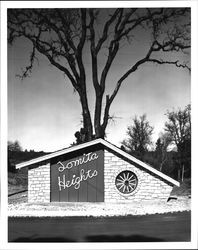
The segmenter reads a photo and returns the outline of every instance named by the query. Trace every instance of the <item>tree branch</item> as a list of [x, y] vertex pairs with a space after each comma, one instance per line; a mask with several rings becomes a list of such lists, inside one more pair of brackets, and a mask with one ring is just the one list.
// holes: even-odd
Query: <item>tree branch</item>
[[[138, 26], [139, 26], [144, 22], [148, 20], [151, 20], [154, 16], [159, 15], [163, 13], [163, 9], [161, 9], [158, 11], [153, 12], [152, 14], [150, 13], [144, 16], [135, 18], [130, 20], [131, 15], [135, 12], [136, 9], [131, 12], [131, 13], [128, 17], [123, 24], [123, 26], [119, 35], [119, 36], [116, 37], [116, 40], [121, 40], [122, 37], [126, 36], [133, 30]], [[131, 25], [127, 28], [126, 29], [127, 25], [125, 24], [129, 24]]]
[[74, 53], [76, 52], [76, 48], [74, 43], [71, 38], [70, 31], [69, 27], [67, 26], [69, 26], [62, 13], [60, 9], [56, 9], [57, 12], [63, 24], [62, 26], [64, 30], [65, 39], [66, 39], [69, 45], [72, 49], [74, 52]]
[[79, 87], [77, 83], [67, 68], [63, 66], [54, 60], [53, 56], [49, 54], [50, 53], [46, 51], [44, 47], [43, 47], [36, 41], [26, 35], [24, 36], [26, 37], [30, 40], [31, 40], [33, 44], [41, 54], [45, 55], [53, 66], [57, 67], [58, 69], [67, 75], [67, 76], [70, 80], [74, 88], [78, 91], [79, 91]]
[[65, 52], [65, 56], [70, 67], [77, 81], [78, 81], [79, 77], [79, 75], [76, 68], [74, 56], [73, 55], [69, 53], [69, 48], [66, 42], [65, 43], [65, 39], [62, 36], [60, 32], [60, 29], [55, 25], [57, 24], [52, 23], [47, 17], [42, 14], [40, 14], [44, 19], [45, 21], [46, 19], [46, 22], [54, 31], [58, 36], [61, 42], [61, 44], [63, 44]]
[[123, 81], [131, 74], [137, 70], [139, 66], [147, 62], [151, 62], [161, 64], [171, 64], [176, 66], [179, 67], [188, 69], [190, 72], [190, 67], [187, 66], [187, 64], [180, 64], [178, 60], [176, 61], [166, 61], [155, 59], [150, 58], [151, 54], [154, 52], [166, 49], [167, 53], [169, 51], [175, 50], [180, 46], [183, 49], [189, 48], [189, 46], [187, 45], [183, 45], [183, 46], [177, 43], [177, 45], [178, 47], [174, 47], [176, 46], [176, 42], [174, 45], [171, 46], [169, 45], [173, 43], [171, 42], [167, 42], [162, 45], [157, 41], [154, 41], [151, 46], [146, 56], [142, 59], [138, 61], [119, 79], [113, 92], [111, 96], [109, 98], [109, 95], [106, 96], [106, 102], [103, 120], [103, 125], [101, 126], [105, 126], [107, 123], [109, 115], [109, 111], [111, 104], [112, 103], [120, 88]]
[[178, 60], [174, 61], [167, 61], [155, 59], [150, 58], [152, 59], [148, 59], [147, 62], [151, 62], [156, 63], [161, 65], [163, 64], [167, 64], [174, 65], [179, 68], [184, 68], [188, 69], [189, 72], [191, 72], [191, 68], [186, 64], [180, 64]]
[[78, 66], [80, 73], [81, 84], [86, 84], [86, 77], [85, 70], [82, 58], [82, 51], [85, 43], [87, 30], [86, 25], [86, 11], [85, 9], [81, 9], [81, 26], [82, 32], [79, 42], [77, 46], [76, 53], [76, 57], [78, 65]]
[[30, 54], [30, 64], [27, 66], [26, 67], [24, 71], [23, 70], [22, 75], [17, 74], [16, 76], [18, 76], [22, 80], [27, 77], [28, 77], [30, 72], [30, 75], [33, 67], [34, 61], [36, 59], [37, 59], [35, 55], [35, 52], [36, 48], [33, 44], [33, 48], [31, 53]]
[[94, 11], [93, 9], [89, 9], [90, 23], [89, 22], [90, 36], [90, 47], [92, 63], [92, 74], [93, 84], [95, 89], [96, 95], [99, 94], [100, 90], [100, 88], [98, 80], [98, 65], [96, 49], [95, 42], [95, 37], [94, 22], [95, 20]]
[[[99, 40], [96, 47], [96, 54], [100, 51], [101, 47], [106, 40], [107, 40], [108, 36], [108, 32], [111, 25], [119, 14], [119, 18], [118, 21], [122, 20], [121, 19], [122, 9], [116, 9], [110, 18], [105, 24], [103, 31], [102, 37]], [[117, 23], [118, 25], [118, 22]]]

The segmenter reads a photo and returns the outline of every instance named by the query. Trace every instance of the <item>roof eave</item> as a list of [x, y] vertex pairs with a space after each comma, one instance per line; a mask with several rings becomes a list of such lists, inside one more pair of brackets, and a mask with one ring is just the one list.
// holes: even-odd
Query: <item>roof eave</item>
[[73, 151], [82, 149], [82, 148], [94, 145], [98, 143], [99, 143], [103, 142], [101, 140], [103, 139], [96, 139], [96, 140], [88, 142], [81, 144], [68, 148], [51, 153], [37, 158], [17, 164], [15, 165], [16, 169], [18, 169], [30, 166], [31, 165], [44, 161], [46, 161], [50, 159], [61, 155], [67, 153], [73, 152]]

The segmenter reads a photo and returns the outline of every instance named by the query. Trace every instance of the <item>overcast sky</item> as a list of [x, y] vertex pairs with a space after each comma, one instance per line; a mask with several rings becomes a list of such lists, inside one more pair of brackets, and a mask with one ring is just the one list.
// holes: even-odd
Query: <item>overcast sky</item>
[[[16, 42], [12, 47], [8, 47], [8, 139], [12, 141], [19, 140], [23, 149], [33, 149], [37, 151], [54, 151], [68, 146], [75, 141], [74, 133], [81, 127], [81, 108], [78, 95], [73, 90], [68, 80], [55, 68], [49, 65], [48, 61], [42, 56], [38, 55], [39, 61], [35, 66], [30, 77], [22, 81], [15, 75], [21, 73], [21, 68], [24, 68], [28, 62], [30, 44], [22, 39]], [[163, 131], [165, 121], [167, 120], [165, 114], [167, 110], [171, 110], [178, 107], [183, 108], [190, 103], [190, 75], [187, 70], [179, 69], [173, 66], [167, 65], [162, 66], [151, 64], [144, 64], [133, 74], [128, 77], [123, 84], [110, 109], [110, 114], [116, 117], [115, 121], [109, 124], [107, 128], [107, 140], [119, 147], [121, 141], [126, 138], [126, 132], [127, 126], [131, 124], [134, 115], [138, 115], [147, 114], [147, 118], [152, 126], [154, 126], [153, 141], [155, 142], [160, 132]], [[132, 46], [125, 45], [119, 55], [112, 68], [108, 81], [107, 93], [111, 93], [119, 76], [133, 63], [144, 55], [147, 50], [148, 42], [146, 34], [142, 33], [137, 37]], [[93, 114], [93, 102], [94, 92], [91, 86], [90, 69], [90, 57], [87, 55], [85, 63], [87, 68], [88, 91], [90, 110]], [[177, 59], [185, 60], [189, 59], [188, 56], [177, 55]], [[101, 58], [99, 65], [104, 64]]]

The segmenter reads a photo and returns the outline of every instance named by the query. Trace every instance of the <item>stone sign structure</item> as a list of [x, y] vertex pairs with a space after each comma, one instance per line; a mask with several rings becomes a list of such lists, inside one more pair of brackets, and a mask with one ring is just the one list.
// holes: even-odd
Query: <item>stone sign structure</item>
[[167, 201], [174, 185], [179, 186], [179, 182], [162, 173], [106, 141], [102, 139], [97, 139], [92, 141], [71, 147], [25, 162], [16, 165], [16, 169], [28, 167], [28, 202], [129, 202], [145, 200], [162, 200]]

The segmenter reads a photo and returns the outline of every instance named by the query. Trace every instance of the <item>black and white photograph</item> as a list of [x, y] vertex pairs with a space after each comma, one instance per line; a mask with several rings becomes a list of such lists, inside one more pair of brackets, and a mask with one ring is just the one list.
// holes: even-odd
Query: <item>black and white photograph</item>
[[91, 249], [120, 249], [163, 248], [196, 249], [197, 246], [193, 224], [196, 219], [193, 206], [197, 194], [191, 189], [196, 179], [196, 165], [191, 161], [192, 149], [192, 124], [195, 107], [192, 97], [196, 71], [193, 55], [193, 32], [196, 3], [192, 1], [153, 1], [76, 2], [42, 2], [35, 4], [25, 2], [8, 3], [3, 6], [5, 20], [1, 26], [6, 31], [0, 35], [6, 42], [6, 48], [1, 47], [3, 55], [7, 55], [5, 83], [1, 81], [2, 98], [1, 103], [1, 122], [7, 126], [1, 125], [1, 137], [4, 142], [1, 146], [2, 161], [7, 167], [1, 164], [2, 200], [2, 221], [5, 222], [6, 247], [27, 246], [23, 249], [41, 249], [34, 243], [51, 243], [49, 249], [56, 249], [60, 246], [73, 249]]

